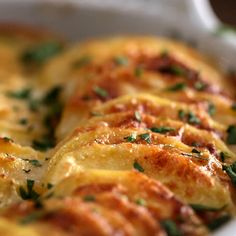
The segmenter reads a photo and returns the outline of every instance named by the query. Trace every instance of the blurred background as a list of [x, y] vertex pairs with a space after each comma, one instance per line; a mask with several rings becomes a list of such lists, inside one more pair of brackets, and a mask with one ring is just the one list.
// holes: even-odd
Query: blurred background
[[236, 27], [236, 0], [210, 0], [212, 7], [216, 14], [224, 23], [229, 24], [235, 27]]

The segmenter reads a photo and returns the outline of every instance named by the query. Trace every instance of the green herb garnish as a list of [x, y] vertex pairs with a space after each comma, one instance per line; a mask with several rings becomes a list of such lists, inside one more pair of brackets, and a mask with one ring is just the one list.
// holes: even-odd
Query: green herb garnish
[[222, 168], [225, 172], [226, 170], [226, 172], [230, 178], [232, 183], [236, 186], [236, 162], [234, 162], [234, 163], [228, 166], [227, 165], [223, 165]]
[[131, 135], [124, 138], [126, 140], [129, 142], [133, 142], [136, 141], [137, 136], [136, 133], [132, 133]]
[[134, 73], [137, 78], [140, 78], [142, 75], [144, 70], [143, 69], [141, 66], [137, 66], [135, 69]]
[[73, 67], [77, 69], [79, 69], [87, 65], [91, 62], [91, 57], [89, 56], [84, 56], [80, 58], [73, 63]]
[[187, 123], [188, 122], [191, 124], [200, 124], [200, 120], [199, 119], [192, 111], [188, 112], [186, 112], [183, 110], [179, 110], [178, 112], [178, 116], [182, 121], [185, 117], [187, 119]]
[[40, 195], [33, 189], [35, 181], [30, 179], [27, 179], [26, 191], [23, 186], [20, 186], [19, 191], [19, 193], [22, 199], [25, 200], [31, 200], [36, 201], [39, 197]]
[[46, 212], [42, 210], [40, 211], [36, 211], [29, 214], [25, 217], [21, 219], [19, 223], [23, 225], [26, 225], [31, 223], [40, 219], [44, 216], [45, 216]]
[[171, 220], [162, 220], [160, 223], [162, 227], [166, 232], [168, 236], [181, 236], [182, 234], [180, 230], [178, 228], [175, 222]]
[[163, 49], [160, 53], [160, 57], [163, 58], [165, 58], [169, 56], [169, 51], [167, 49]]
[[42, 167], [42, 165], [38, 160], [34, 159], [33, 160], [29, 159], [23, 159], [23, 160], [28, 162], [32, 165], [36, 167]]
[[98, 112], [93, 111], [89, 113], [92, 115], [90, 116], [102, 116], [104, 115]]
[[146, 199], [140, 198], [139, 198], [136, 200], [136, 204], [142, 206], [146, 206], [147, 204], [145, 200]]
[[26, 118], [23, 118], [19, 120], [19, 124], [23, 125], [27, 125], [28, 121]]
[[47, 183], [47, 189], [51, 189], [54, 185], [50, 183]]
[[38, 99], [30, 99], [29, 101], [29, 105], [28, 105], [30, 110], [33, 112], [39, 111], [38, 110], [41, 103]]
[[54, 87], [46, 93], [46, 94], [43, 99], [43, 103], [46, 104], [50, 103], [49, 104], [56, 102], [54, 101], [57, 100], [59, 97], [61, 93], [62, 88], [60, 86], [56, 86]]
[[33, 144], [32, 145], [34, 149], [41, 151], [46, 151], [54, 146], [54, 140], [51, 140], [46, 138], [43, 140], [33, 140]]
[[211, 211], [216, 212], [214, 211], [219, 211], [223, 210], [226, 206], [221, 207], [219, 208], [211, 207], [199, 204], [190, 204], [190, 205], [193, 209], [194, 210], [198, 212]]
[[185, 77], [186, 76], [186, 72], [182, 67], [175, 65], [174, 65], [169, 68], [169, 72], [174, 75], [179, 76]]
[[124, 66], [128, 65], [129, 61], [127, 60], [129, 59], [123, 56], [119, 56], [114, 58], [114, 62], [118, 65]]
[[164, 134], [172, 131], [175, 131], [175, 128], [173, 128], [165, 126], [160, 126], [162, 127], [154, 127], [150, 128], [151, 131], [156, 133], [160, 133]]
[[140, 134], [139, 137], [143, 140], [147, 142], [149, 145], [151, 143], [150, 136], [150, 134], [148, 133], [143, 133], [145, 134]]
[[192, 149], [192, 153], [200, 154], [202, 153], [198, 150], [194, 148]]
[[23, 63], [27, 64], [31, 63], [40, 64], [40, 65], [46, 62], [46, 61], [60, 52], [61, 52], [62, 48], [62, 47], [61, 43], [57, 42], [47, 42], [36, 46], [34, 46], [31, 48], [29, 48], [23, 52], [20, 58]]
[[235, 111], [236, 111], [236, 103], [233, 103], [231, 107], [232, 110]]
[[225, 162], [225, 159], [230, 158], [229, 154], [225, 152], [222, 152], [222, 150], [219, 154], [220, 157], [222, 162]]
[[27, 175], [31, 170], [32, 169], [22, 169]]
[[211, 222], [207, 224], [208, 229], [212, 231], [217, 229], [229, 221], [232, 217], [228, 214], [223, 214], [225, 215], [219, 216], [219, 217], [215, 219]]
[[100, 87], [96, 86], [95, 86], [93, 90], [97, 95], [103, 98], [109, 97], [108, 96], [108, 92], [104, 89]]
[[228, 135], [226, 141], [227, 143], [231, 145], [236, 144], [236, 126], [232, 125], [230, 125], [227, 130]]
[[201, 157], [198, 153], [187, 153], [183, 152], [180, 154], [186, 157], [194, 158], [206, 161], [207, 160], [209, 159]]
[[136, 160], [133, 164], [133, 168], [140, 172], [144, 172], [144, 169]]
[[87, 202], [92, 202], [96, 200], [95, 197], [96, 196], [91, 195], [87, 195], [83, 197], [83, 200]]
[[183, 120], [186, 114], [187, 113], [183, 110], [179, 110], [178, 113], [178, 117], [182, 120]]
[[207, 85], [203, 82], [199, 81], [198, 80], [195, 84], [194, 82], [194, 87], [196, 90], [201, 91], [205, 90]]
[[191, 146], [198, 147], [200, 146], [200, 143], [199, 143], [195, 141], [191, 143]]
[[1, 138], [5, 141], [4, 142], [10, 143], [8, 142], [14, 142], [11, 138], [7, 137], [5, 137]]
[[213, 116], [216, 112], [216, 108], [214, 104], [213, 103], [209, 103], [208, 106], [208, 112], [210, 116]]
[[180, 83], [178, 83], [166, 89], [169, 91], [181, 91], [185, 89], [186, 88], [186, 84], [182, 82]]
[[199, 119], [194, 113], [190, 111], [188, 114], [188, 122], [191, 124], [200, 124], [200, 120]]
[[9, 91], [7, 94], [7, 96], [12, 98], [19, 99], [23, 99], [21, 100], [25, 99], [28, 99], [30, 97], [31, 93], [31, 89], [27, 88], [24, 89], [16, 91]]

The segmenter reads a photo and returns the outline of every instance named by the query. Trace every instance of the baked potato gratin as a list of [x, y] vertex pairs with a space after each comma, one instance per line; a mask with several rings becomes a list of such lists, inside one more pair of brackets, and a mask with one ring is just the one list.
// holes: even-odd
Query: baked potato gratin
[[235, 217], [236, 191], [236, 118], [235, 86], [228, 76], [208, 59], [189, 47], [178, 42], [161, 38], [138, 36], [100, 39], [72, 45], [53, 34], [10, 24], [0, 26], [0, 209], [0, 236], [109, 236], [199, 236], [206, 235]]

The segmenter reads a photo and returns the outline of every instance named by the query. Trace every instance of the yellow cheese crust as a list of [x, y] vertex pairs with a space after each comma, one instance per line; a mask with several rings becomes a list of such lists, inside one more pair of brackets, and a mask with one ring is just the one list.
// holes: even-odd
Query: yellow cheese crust
[[[196, 217], [191, 208], [181, 203], [164, 187], [159, 183], [135, 171], [131, 172], [121, 171], [86, 171], [74, 176], [72, 176], [64, 180], [57, 186], [44, 196], [42, 203], [45, 209], [35, 209], [29, 202], [14, 206], [10, 209], [3, 212], [3, 217], [14, 221], [18, 220], [28, 225], [27, 216], [42, 212], [36, 221], [31, 223], [31, 228], [41, 233], [48, 230], [52, 230], [52, 235], [63, 235], [67, 232], [69, 233], [65, 235], [114, 235], [118, 232], [123, 235], [166, 235], [159, 224], [168, 221], [173, 220], [184, 235], [206, 235], [207, 231], [202, 224]], [[46, 199], [50, 192], [54, 195], [54, 199]], [[59, 219], [63, 217], [63, 223]]]

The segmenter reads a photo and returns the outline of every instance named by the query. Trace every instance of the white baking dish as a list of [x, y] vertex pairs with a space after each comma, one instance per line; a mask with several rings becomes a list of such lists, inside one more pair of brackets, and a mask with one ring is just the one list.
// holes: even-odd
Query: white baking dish
[[[109, 0], [70, 0], [58, 1], [60, 0], [48, 1], [30, 0], [26, 1], [8, 0], [4, 1], [0, 0], [0, 21], [20, 23], [34, 25], [38, 27], [42, 27], [60, 33], [71, 40], [82, 40], [93, 37], [105, 35], [124, 34], [151, 34], [172, 37], [178, 37], [188, 42], [193, 44], [201, 50], [214, 57], [227, 69], [236, 68], [236, 61], [234, 58], [236, 51], [236, 35], [229, 33], [225, 35], [217, 36], [214, 33], [220, 23], [211, 10], [207, 0]], [[217, 236], [232, 236], [236, 235], [236, 220], [233, 220], [213, 235]]]

